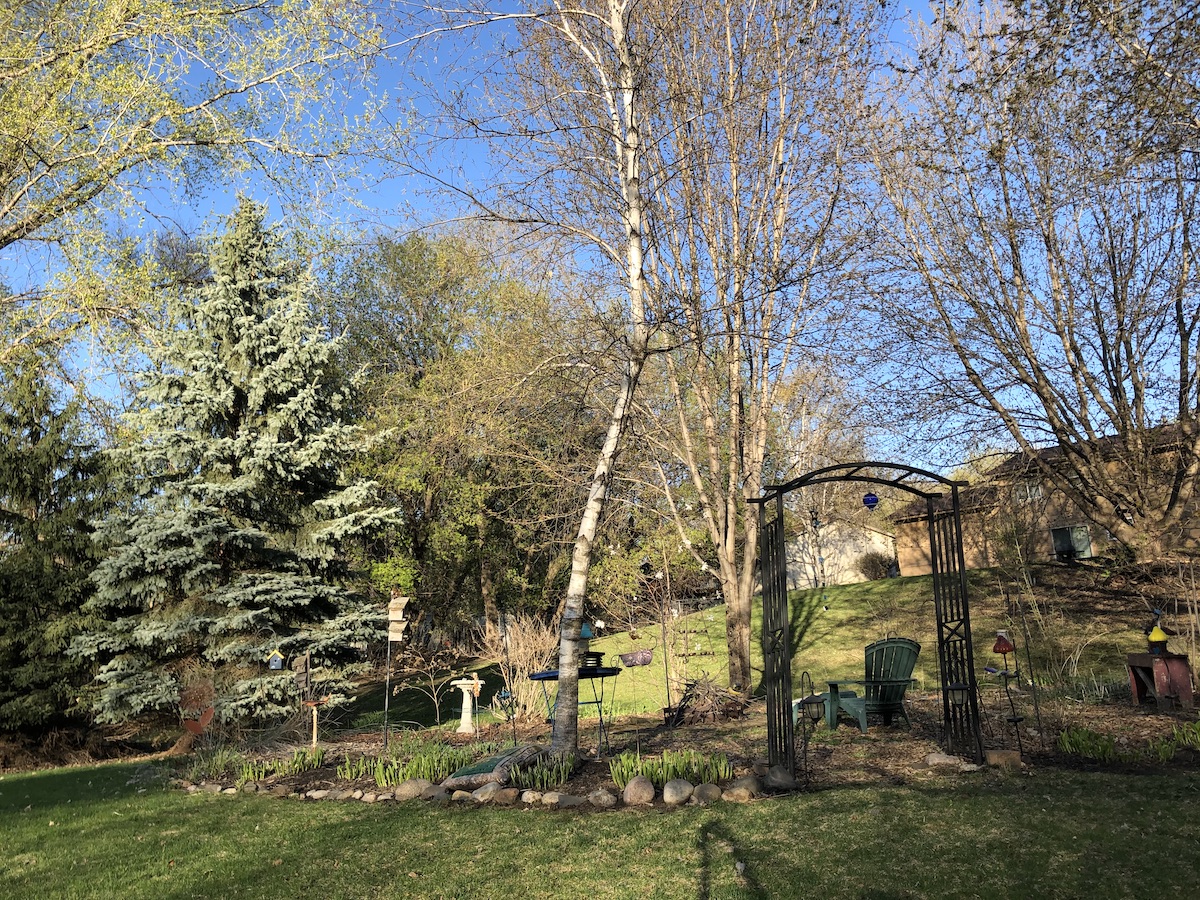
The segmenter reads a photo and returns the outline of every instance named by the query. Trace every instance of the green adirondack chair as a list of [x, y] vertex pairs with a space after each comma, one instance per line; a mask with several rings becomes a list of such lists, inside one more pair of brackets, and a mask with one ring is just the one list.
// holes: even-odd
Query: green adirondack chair
[[[920, 643], [908, 638], [890, 637], [869, 644], [865, 649], [865, 676], [863, 680], [829, 682], [829, 693], [826, 698], [826, 723], [831, 730], [837, 727], [839, 710], [856, 719], [862, 733], [867, 733], [867, 715], [881, 714], [885, 725], [890, 725], [894, 714], [899, 713], [911, 727], [904, 703], [907, 688], [913, 682], [912, 675], [920, 649]], [[862, 685], [864, 696], [858, 696], [856, 691], [847, 689], [852, 685]]]

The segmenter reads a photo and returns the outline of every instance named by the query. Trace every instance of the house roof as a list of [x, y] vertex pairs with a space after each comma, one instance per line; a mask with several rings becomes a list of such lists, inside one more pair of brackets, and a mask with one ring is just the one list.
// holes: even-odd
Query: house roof
[[[994, 507], [998, 501], [999, 489], [995, 484], [988, 483], [975, 486], [968, 486], [959, 489], [959, 502], [960, 512], [971, 512], [984, 510]], [[917, 498], [891, 514], [890, 519], [897, 524], [920, 520], [926, 517], [928, 510], [925, 500]], [[946, 493], [931, 500], [934, 514], [952, 512], [952, 494]]]
[[[1009, 484], [1021, 478], [1036, 475], [1039, 461], [1053, 465], [1066, 457], [1069, 446], [1054, 444], [1028, 453], [1021, 451], [1011, 454], [989, 471], [989, 482], [961, 488], [959, 492], [960, 512], [978, 511], [994, 507], [999, 502], [1000, 484]], [[1151, 428], [1146, 434], [1151, 453], [1162, 453], [1178, 447], [1183, 439], [1182, 429], [1177, 422]], [[1092, 442], [1092, 447], [1103, 459], [1117, 456], [1126, 444], [1122, 435], [1109, 435]], [[898, 523], [914, 521], [926, 517], [926, 505], [920, 500], [915, 500], [891, 515], [892, 520]], [[952, 503], [948, 494], [934, 500], [934, 513], [951, 511]]]
[[[1074, 445], [1065, 445], [1060, 443], [1038, 449], [1031, 454], [1019, 451], [1010, 455], [991, 471], [992, 477], [1008, 477], [1029, 474], [1035, 467], [1037, 461], [1053, 464], [1057, 460], [1063, 459]], [[1178, 448], [1183, 439], [1182, 430], [1178, 423], [1170, 423], [1150, 429], [1144, 434], [1151, 453], [1161, 453]], [[1092, 450], [1103, 458], [1109, 458], [1119, 455], [1127, 444], [1123, 435], [1108, 435], [1089, 442]]]

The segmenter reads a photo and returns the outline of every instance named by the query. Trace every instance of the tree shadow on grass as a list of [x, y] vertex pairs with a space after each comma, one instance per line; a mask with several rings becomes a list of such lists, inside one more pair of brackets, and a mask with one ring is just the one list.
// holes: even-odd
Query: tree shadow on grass
[[[791, 592], [789, 596], [788, 609], [789, 627], [789, 657], [794, 659], [804, 641], [816, 622], [818, 613], [822, 606], [820, 599], [815, 592]], [[762, 679], [765, 673], [760, 669], [756, 669], [759, 679], [752, 692], [753, 697], [765, 694], [765, 686]], [[764, 639], [760, 628], [760, 640]], [[766, 651], [765, 645], [763, 651], [765, 657]]]
[[765, 900], [769, 896], [765, 889], [756, 881], [753, 869], [746, 858], [747, 854], [740, 851], [734, 839], [724, 824], [718, 820], [709, 820], [701, 823], [697, 834], [696, 847], [699, 858], [699, 870], [697, 890], [698, 900], [710, 900], [715, 887], [736, 884], [743, 896]]
[[150, 787], [160, 787], [166, 778], [166, 768], [160, 764], [121, 762], [79, 767], [5, 774], [0, 781], [0, 814], [24, 811], [31, 808], [41, 811], [48, 811], [69, 803], [76, 809], [128, 796], [134, 796]]

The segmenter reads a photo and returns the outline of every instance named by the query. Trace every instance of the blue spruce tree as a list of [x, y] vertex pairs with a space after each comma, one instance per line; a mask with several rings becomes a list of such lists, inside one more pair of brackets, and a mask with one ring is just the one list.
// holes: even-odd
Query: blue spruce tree
[[349, 589], [350, 559], [363, 542], [396, 522], [396, 513], [378, 505], [375, 483], [343, 480], [347, 465], [366, 442], [351, 416], [354, 385], [337, 366], [337, 345], [312, 325], [305, 294], [306, 280], [283, 262], [260, 207], [243, 200], [211, 255], [212, 278], [166, 334], [129, 429], [136, 442], [114, 453], [138, 492], [131, 513], [112, 517], [101, 530], [108, 552], [96, 570], [90, 610], [104, 623], [75, 642], [77, 651], [101, 661], [95, 710], [103, 723], [206, 705], [188, 697], [198, 679], [205, 681], [218, 722], [263, 723], [295, 711], [301, 698], [289, 667], [272, 670], [267, 661], [276, 650], [286, 660], [311, 657], [314, 694], [340, 700], [363, 643], [383, 635], [383, 611]]

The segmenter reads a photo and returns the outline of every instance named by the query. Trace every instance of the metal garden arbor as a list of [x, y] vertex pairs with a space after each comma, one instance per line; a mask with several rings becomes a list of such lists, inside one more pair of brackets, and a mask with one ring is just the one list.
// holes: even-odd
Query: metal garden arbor
[[[792, 649], [788, 602], [784, 496], [811, 485], [838, 481], [859, 482], [902, 490], [925, 501], [933, 579], [933, 596], [938, 638], [938, 658], [944, 721], [944, 736], [950, 751], [971, 752], [976, 762], [983, 762], [977, 687], [974, 668], [960, 512], [959, 489], [966, 484], [915, 468], [880, 462], [858, 462], [830, 466], [807, 473], [784, 484], [766, 486], [763, 496], [748, 501], [759, 505], [759, 546], [763, 601], [764, 684], [767, 694], [769, 763], [795, 771], [794, 727], [792, 717]], [[943, 491], [949, 491], [948, 505]]]

